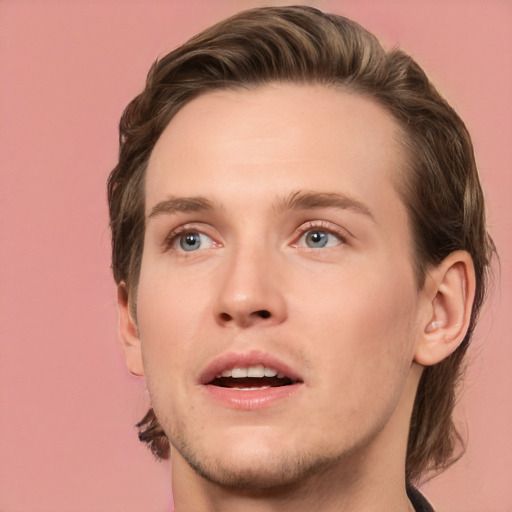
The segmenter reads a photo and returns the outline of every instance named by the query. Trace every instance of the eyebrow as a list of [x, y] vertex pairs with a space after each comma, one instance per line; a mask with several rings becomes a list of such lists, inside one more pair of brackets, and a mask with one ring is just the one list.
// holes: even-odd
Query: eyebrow
[[152, 207], [148, 216], [148, 220], [163, 214], [172, 214], [180, 212], [193, 212], [211, 210], [215, 207], [214, 206], [211, 201], [206, 198], [201, 196], [181, 197], [170, 196], [159, 202]]
[[[334, 193], [312, 192], [297, 191], [292, 193], [284, 199], [279, 199], [275, 206], [275, 210], [279, 213], [289, 210], [293, 210], [323, 208], [329, 208], [350, 209], [374, 219], [370, 210], [363, 202], [344, 194]], [[148, 220], [164, 214], [174, 214], [179, 212], [183, 213], [214, 210], [215, 206], [210, 200], [202, 196], [181, 197], [169, 196], [152, 207], [148, 216]]]
[[329, 208], [349, 209], [374, 219], [373, 214], [366, 204], [354, 198], [344, 194], [334, 193], [312, 192], [297, 191], [292, 193], [286, 198], [278, 202], [276, 208], [278, 212], [289, 210], [324, 208]]

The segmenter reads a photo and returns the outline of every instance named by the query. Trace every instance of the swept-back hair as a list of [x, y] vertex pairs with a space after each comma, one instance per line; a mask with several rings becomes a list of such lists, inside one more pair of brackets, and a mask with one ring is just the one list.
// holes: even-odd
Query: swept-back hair
[[[413, 261], [418, 287], [422, 288], [429, 266], [438, 264], [453, 251], [466, 249], [472, 257], [476, 275], [476, 292], [469, 329], [459, 348], [442, 362], [424, 369], [418, 388], [411, 419], [407, 450], [406, 473], [408, 482], [415, 482], [428, 471], [438, 471], [450, 465], [462, 452], [461, 438], [452, 420], [457, 385], [463, 368], [463, 361], [485, 293], [487, 271], [494, 247], [486, 229], [484, 202], [469, 134], [462, 120], [434, 88], [423, 71], [411, 57], [399, 49], [386, 51], [374, 36], [356, 23], [340, 16], [327, 14], [309, 6], [257, 8], [240, 13], [207, 29], [153, 64], [148, 75], [145, 88], [127, 107], [120, 122], [120, 146], [119, 161], [109, 177], [108, 191], [112, 236], [112, 267], [115, 280], [126, 284], [132, 311], [136, 314], [136, 294], [144, 237], [144, 176], [150, 154], [163, 131], [179, 109], [199, 95], [212, 90], [250, 88], [274, 82], [306, 84], [322, 84], [361, 95], [375, 101], [392, 115], [402, 129], [407, 165], [396, 187], [408, 211], [413, 241]], [[139, 436], [159, 458], [169, 457], [169, 442], [151, 408], [139, 424]]]

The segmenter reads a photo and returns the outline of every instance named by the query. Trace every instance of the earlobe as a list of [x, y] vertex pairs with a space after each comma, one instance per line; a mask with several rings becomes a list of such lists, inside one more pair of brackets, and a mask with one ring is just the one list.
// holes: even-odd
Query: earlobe
[[428, 305], [428, 311], [424, 318], [415, 353], [415, 361], [419, 364], [425, 366], [433, 365], [443, 360], [456, 350], [465, 337], [470, 322], [475, 290], [475, 275], [473, 263], [470, 255], [465, 251], [456, 251], [447, 256], [440, 264], [429, 272], [425, 289], [430, 295]]
[[144, 376], [142, 361], [141, 344], [138, 330], [136, 322], [132, 314], [130, 306], [127, 285], [123, 282], [118, 285], [117, 298], [119, 319], [118, 326], [118, 332], [119, 340], [123, 350], [128, 369], [133, 375], [140, 376]]

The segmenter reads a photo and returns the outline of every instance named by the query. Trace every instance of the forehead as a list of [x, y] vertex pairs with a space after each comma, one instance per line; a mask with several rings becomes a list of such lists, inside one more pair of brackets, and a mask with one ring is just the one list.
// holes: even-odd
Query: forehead
[[239, 185], [238, 195], [243, 195], [244, 189], [250, 186], [256, 195], [259, 184], [270, 181], [277, 193], [281, 187], [284, 194], [289, 188], [331, 191], [336, 188], [345, 193], [352, 193], [358, 196], [380, 196], [380, 200], [400, 201], [391, 184], [403, 166], [404, 157], [399, 142], [401, 131], [397, 123], [386, 110], [368, 98], [345, 90], [319, 85], [271, 84], [252, 89], [228, 90], [208, 92], [186, 104], [169, 123], [156, 145], [150, 158], [146, 183], [146, 209], [166, 194], [179, 195], [191, 195], [206, 194], [221, 197], [227, 191], [234, 192]]

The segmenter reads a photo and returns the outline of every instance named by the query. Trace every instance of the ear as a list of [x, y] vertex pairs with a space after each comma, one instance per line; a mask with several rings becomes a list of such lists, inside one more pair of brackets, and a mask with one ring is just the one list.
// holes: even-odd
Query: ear
[[132, 314], [129, 302], [129, 296], [126, 284], [123, 282], [118, 285], [117, 299], [119, 319], [118, 326], [118, 335], [124, 354], [128, 369], [133, 375], [140, 376], [144, 375], [142, 360], [141, 344], [137, 326]]
[[425, 366], [433, 365], [443, 360], [456, 350], [465, 337], [470, 321], [476, 283], [474, 267], [471, 257], [466, 251], [456, 251], [447, 256], [438, 266], [430, 270], [426, 279], [424, 291], [427, 295], [427, 303], [415, 352], [415, 361], [419, 364]]

